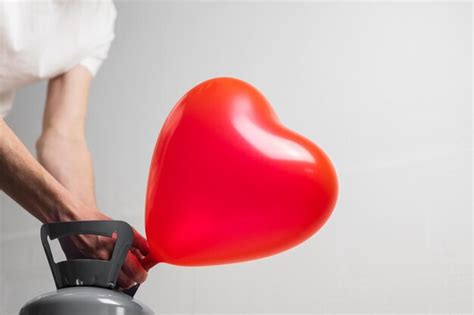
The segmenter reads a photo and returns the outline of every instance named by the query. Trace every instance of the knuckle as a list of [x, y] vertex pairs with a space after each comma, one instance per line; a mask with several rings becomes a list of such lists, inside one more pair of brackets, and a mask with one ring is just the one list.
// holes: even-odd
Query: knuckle
[[104, 260], [108, 260], [110, 255], [108, 251], [104, 249], [100, 249], [102, 250], [98, 250], [96, 254], [98, 259]]
[[134, 284], [134, 282], [130, 279], [128, 277], [120, 276], [118, 280], [118, 285], [123, 288], [126, 289], [127, 289], [133, 286]]
[[139, 283], [143, 283], [147, 279], [148, 273], [144, 270], [142, 268], [141, 272], [138, 273], [137, 282]]

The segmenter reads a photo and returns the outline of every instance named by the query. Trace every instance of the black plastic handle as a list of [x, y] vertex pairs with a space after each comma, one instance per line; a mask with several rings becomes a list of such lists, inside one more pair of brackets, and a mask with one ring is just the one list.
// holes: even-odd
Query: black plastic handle
[[[130, 225], [122, 221], [108, 221], [76, 221], [44, 224], [41, 228], [41, 240], [52, 272], [57, 289], [74, 286], [93, 286], [115, 289], [118, 275], [127, 254], [133, 242], [133, 233]], [[51, 240], [71, 235], [82, 234], [88, 234], [113, 237], [112, 236], [116, 231], [117, 237], [113, 251], [110, 260], [82, 259], [73, 259], [55, 263], [53, 258], [48, 240], [48, 235]]]

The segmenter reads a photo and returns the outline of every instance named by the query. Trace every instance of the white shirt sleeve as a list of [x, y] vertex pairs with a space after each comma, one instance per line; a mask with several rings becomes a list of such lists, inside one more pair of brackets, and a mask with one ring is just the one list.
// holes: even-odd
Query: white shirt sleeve
[[101, 21], [100, 25], [94, 37], [96, 38], [90, 48], [85, 58], [80, 61], [80, 64], [87, 68], [94, 77], [100, 68], [104, 60], [107, 58], [110, 47], [115, 36], [114, 31], [114, 27], [117, 14], [114, 4], [112, 2], [104, 1], [98, 9], [100, 13]]
[[117, 13], [112, 0], [62, 1], [53, 0], [31, 1], [0, 1], [0, 117], [4, 117], [12, 106], [16, 89], [36, 81], [50, 79], [68, 71], [79, 64], [84, 65], [93, 76], [97, 73], [102, 63], [107, 57], [109, 49], [114, 38], [114, 26]]
[[10, 110], [14, 99], [15, 93], [14, 91], [8, 91], [6, 92], [0, 92], [0, 118], [4, 118], [8, 113]]

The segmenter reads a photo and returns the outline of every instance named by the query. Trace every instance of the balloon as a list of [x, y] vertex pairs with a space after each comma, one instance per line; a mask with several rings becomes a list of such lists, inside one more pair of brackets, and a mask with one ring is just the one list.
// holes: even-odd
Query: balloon
[[265, 257], [289, 249], [310, 237], [327, 221], [335, 205], [338, 190], [335, 170], [326, 154], [312, 142], [285, 127], [281, 124], [269, 103], [261, 93], [248, 83], [232, 78], [215, 78], [199, 84], [182, 97], [169, 115], [160, 133], [151, 162], [146, 200], [146, 232], [152, 257], [148, 260], [186, 266], [210, 265], [232, 263]]

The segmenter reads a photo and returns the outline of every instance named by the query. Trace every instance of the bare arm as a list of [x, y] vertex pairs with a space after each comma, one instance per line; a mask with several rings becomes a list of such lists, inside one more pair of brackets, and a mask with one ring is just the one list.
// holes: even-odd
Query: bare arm
[[[91, 76], [87, 70], [81, 66], [77, 66], [69, 72], [51, 80], [49, 84], [42, 133], [37, 143], [38, 163], [2, 119], [0, 123], [0, 187], [29, 212], [43, 222], [82, 220], [105, 220], [110, 218], [97, 209], [94, 192], [94, 180], [91, 160], [84, 136], [84, 127]], [[68, 258], [89, 257], [103, 259], [108, 259], [113, 246], [111, 240], [101, 236], [83, 236], [60, 240]], [[133, 254], [129, 253], [119, 275], [118, 283], [122, 288], [131, 287], [135, 282], [142, 283], [146, 278], [147, 274], [139, 261], [148, 253], [147, 241], [135, 230]]]
[[85, 139], [85, 122], [91, 76], [83, 66], [78, 66], [68, 72], [49, 81], [47, 97], [43, 120], [42, 133], [36, 144], [38, 160], [50, 173], [71, 192], [84, 203], [95, 208], [96, 204], [94, 189], [94, 178], [91, 158]]
[[0, 188], [4, 191], [33, 215], [43, 223], [59, 221], [68, 221], [78, 219], [77, 213], [89, 213], [92, 215], [96, 210], [86, 206], [77, 199], [39, 164], [7, 125], [2, 118], [0, 121]]

